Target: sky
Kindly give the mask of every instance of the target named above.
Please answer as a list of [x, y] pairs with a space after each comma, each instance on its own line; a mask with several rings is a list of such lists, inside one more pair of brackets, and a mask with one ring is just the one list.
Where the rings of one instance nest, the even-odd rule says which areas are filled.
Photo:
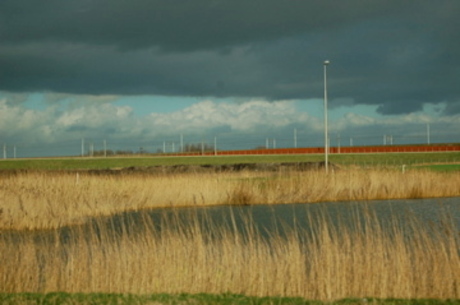
[[390, 135], [393, 144], [460, 142], [460, 19], [460, 1], [456, 0], [349, 0], [345, 1], [327, 0], [167, 0], [1, 0], [0, 5], [0, 142], [3, 146], [3, 156], [19, 156], [77, 155], [90, 149], [101, 149], [103, 144], [111, 150], [151, 151], [177, 151], [183, 143], [204, 143], [217, 144], [218, 149], [246, 149], [258, 147], [324, 146], [324, 61], [328, 59], [327, 73], [329, 132], [331, 145], [384, 145]]

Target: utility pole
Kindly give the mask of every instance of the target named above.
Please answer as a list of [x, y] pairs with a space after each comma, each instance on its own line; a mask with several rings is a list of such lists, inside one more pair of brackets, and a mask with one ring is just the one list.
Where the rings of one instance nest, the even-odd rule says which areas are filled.
[[328, 123], [327, 104], [328, 100], [327, 91], [327, 67], [330, 63], [330, 61], [329, 60], [325, 60], [323, 64], [324, 72], [324, 142], [325, 162], [325, 169], [327, 174], [328, 172]]

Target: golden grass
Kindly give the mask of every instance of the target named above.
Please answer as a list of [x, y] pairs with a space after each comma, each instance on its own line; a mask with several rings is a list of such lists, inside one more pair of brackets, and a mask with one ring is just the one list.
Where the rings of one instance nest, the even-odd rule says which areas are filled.
[[101, 219], [89, 225], [75, 227], [64, 236], [58, 230], [40, 233], [23, 232], [19, 234], [3, 232], [0, 236], [0, 292], [108, 292], [141, 294], [160, 293], [208, 293], [217, 294], [226, 292], [256, 296], [300, 296], [308, 299], [333, 300], [349, 297], [408, 298], [460, 299], [460, 267], [458, 229], [450, 221], [429, 228], [412, 217], [383, 225], [372, 212], [358, 212], [353, 226], [333, 225], [325, 214], [318, 219], [310, 219], [314, 224], [312, 231], [304, 231], [294, 228], [284, 237], [275, 233], [265, 239], [255, 230], [250, 221], [246, 223], [246, 233], [242, 234], [228, 226], [207, 225], [203, 226], [204, 221], [192, 216], [186, 223], [175, 217], [166, 218], [160, 230], [155, 229], [155, 223], [144, 214], [126, 222], [137, 221], [141, 229], [131, 233], [128, 227], [115, 231]]
[[460, 196], [460, 172], [442, 173], [418, 170], [403, 172], [392, 170], [373, 170], [346, 169], [327, 175], [322, 171], [265, 173], [250, 172], [228, 173], [197, 173], [166, 175], [142, 175], [138, 174], [120, 175], [96, 175], [69, 173], [31, 172], [0, 176], [0, 229], [50, 229], [75, 224], [82, 224], [90, 217], [105, 216], [125, 211], [167, 207], [202, 206], [229, 204], [256, 204], [307, 203], [336, 201], [415, 198]]
[[202, 206], [229, 204], [264, 204], [402, 198], [460, 196], [460, 172], [440, 173], [425, 171], [363, 170], [349, 169], [325, 175], [324, 171], [264, 173], [248, 172], [217, 174], [137, 175], [98, 175], [66, 173], [32, 172], [0, 176], [0, 292], [87, 292], [152, 293], [234, 293], [258, 296], [300, 296], [309, 299], [331, 300], [349, 297], [408, 298], [460, 298], [459, 230], [448, 218], [443, 224], [428, 226], [413, 218], [382, 224], [374, 213], [358, 211], [353, 226], [332, 223], [326, 215], [309, 221], [315, 223], [312, 233], [295, 228], [284, 237], [273, 232], [266, 240], [257, 231], [249, 219], [246, 223], [246, 233], [237, 232], [231, 225], [223, 226], [193, 217], [186, 222], [174, 217], [165, 219], [160, 225], [143, 213], [120, 224], [102, 217], [126, 211], [139, 211], [162, 207]]

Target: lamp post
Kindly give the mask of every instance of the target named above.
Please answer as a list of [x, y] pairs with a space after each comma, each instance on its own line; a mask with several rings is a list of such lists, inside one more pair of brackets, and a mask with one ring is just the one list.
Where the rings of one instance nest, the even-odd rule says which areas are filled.
[[324, 70], [324, 141], [325, 161], [325, 169], [327, 174], [328, 172], [328, 124], [327, 105], [327, 100], [328, 102], [327, 95], [327, 66], [328, 66], [330, 62], [329, 60], [325, 60], [323, 64]]

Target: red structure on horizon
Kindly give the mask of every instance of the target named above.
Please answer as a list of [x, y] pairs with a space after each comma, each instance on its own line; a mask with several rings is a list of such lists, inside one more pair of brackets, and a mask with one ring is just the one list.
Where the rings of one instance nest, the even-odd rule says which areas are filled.
[[[460, 152], [460, 143], [456, 143], [454, 144], [442, 144], [420, 145], [403, 145], [357, 146], [335, 147], [329, 147], [329, 154], [335, 154], [342, 153], [346, 154], [361, 153], [399, 153], [422, 152]], [[324, 147], [312, 147], [310, 148], [271, 148], [243, 150], [219, 151], [211, 151], [190, 153], [172, 154], [175, 155], [189, 156], [194, 155], [218, 155], [222, 156], [229, 155], [263, 155], [286, 154], [324, 154]]]

